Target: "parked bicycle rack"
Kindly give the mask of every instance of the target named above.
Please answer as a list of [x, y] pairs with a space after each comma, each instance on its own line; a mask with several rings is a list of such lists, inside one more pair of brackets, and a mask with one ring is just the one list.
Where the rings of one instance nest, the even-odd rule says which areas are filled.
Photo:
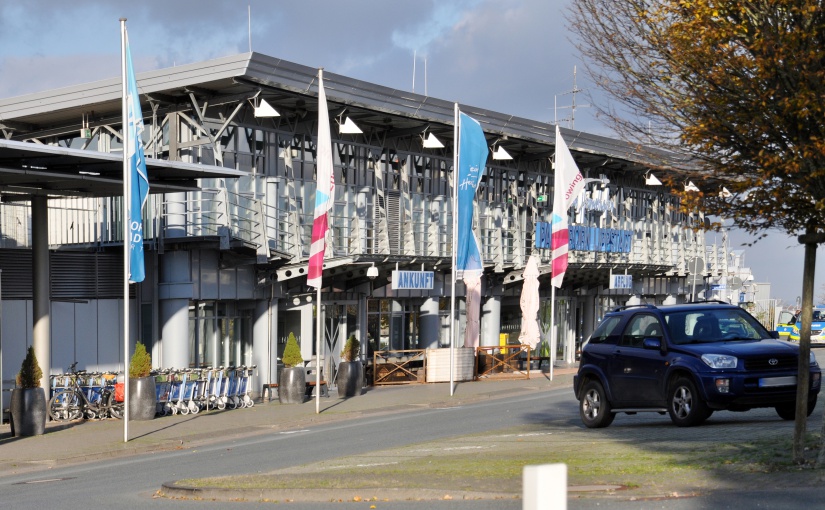
[[53, 420], [64, 421], [69, 421], [83, 418], [87, 419], [122, 418], [123, 406], [113, 399], [115, 392], [115, 385], [118, 374], [109, 372], [105, 373], [96, 372], [90, 373], [83, 370], [75, 370], [77, 363], [73, 363], [69, 372], [50, 376], [50, 392], [48, 408], [49, 414]]

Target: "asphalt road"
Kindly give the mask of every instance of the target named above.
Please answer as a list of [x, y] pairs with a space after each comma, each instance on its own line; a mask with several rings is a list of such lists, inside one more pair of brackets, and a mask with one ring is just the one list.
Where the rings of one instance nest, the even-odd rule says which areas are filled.
[[[20, 510], [55, 508], [62, 510], [86, 509], [103, 505], [134, 509], [224, 509], [235, 505], [244, 509], [273, 508], [273, 503], [189, 501], [152, 497], [163, 482], [186, 478], [268, 471], [348, 455], [427, 441], [442, 440], [447, 444], [450, 438], [466, 434], [487, 433], [515, 426], [552, 422], [580, 430], [576, 403], [568, 386], [537, 395], [533, 394], [439, 409], [426, 408], [383, 416], [369, 416], [345, 422], [323, 424], [300, 429], [227, 441], [216, 440], [213, 444], [196, 448], [109, 459], [0, 478], [0, 508]], [[700, 497], [637, 501], [606, 500], [597, 496], [577, 499], [571, 495], [568, 506], [572, 509], [655, 509], [740, 509], [765, 508], [778, 509], [817, 508], [823, 504], [821, 487], [812, 489], [788, 489], [753, 492], [724, 491]], [[521, 509], [521, 499], [508, 500], [351, 503], [289, 503], [289, 508], [296, 510], [376, 508], [390, 510]], [[667, 417], [644, 413], [633, 416], [619, 416], [604, 437], [627, 433], [676, 436], [686, 429], [674, 428]], [[768, 427], [784, 426], [771, 408], [743, 413], [716, 413], [712, 419], [731, 422], [746, 434]], [[712, 425], [691, 429], [699, 433], [713, 433]], [[819, 360], [825, 359], [825, 350], [816, 349]]]
[[[365, 418], [225, 442], [217, 441], [211, 446], [123, 458], [58, 468], [0, 479], [0, 508], [29, 509], [58, 508], [62, 510], [85, 509], [105, 501], [126, 508], [188, 508], [195, 504], [199, 508], [226, 508], [226, 503], [178, 501], [151, 497], [163, 482], [184, 478], [266, 471], [383, 448], [448, 438], [456, 435], [478, 433], [559, 417], [563, 412], [573, 419], [578, 411], [568, 388], [562, 388], [545, 395], [531, 395], [443, 409], [421, 409], [411, 412]], [[327, 508], [327, 504], [292, 504], [291, 509]], [[508, 508], [497, 501], [471, 508]], [[450, 508], [450, 502], [435, 507], [430, 501], [415, 508]], [[381, 508], [409, 508], [409, 503], [399, 502], [397, 507], [381, 503]], [[242, 508], [268, 508], [272, 506], [245, 503]], [[512, 508], [521, 507], [517, 500]]]

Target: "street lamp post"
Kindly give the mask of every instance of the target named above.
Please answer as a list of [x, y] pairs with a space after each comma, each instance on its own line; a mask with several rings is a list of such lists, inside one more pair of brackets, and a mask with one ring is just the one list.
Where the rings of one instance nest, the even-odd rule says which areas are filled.
[[372, 299], [374, 288], [374, 281], [377, 277], [379, 273], [378, 269], [373, 263], [367, 270], [366, 274], [370, 282], [370, 291], [367, 299], [366, 310], [364, 317], [366, 322], [365, 328], [367, 333], [366, 338], [366, 345], [363, 351], [363, 355], [365, 358], [369, 351], [369, 300]]

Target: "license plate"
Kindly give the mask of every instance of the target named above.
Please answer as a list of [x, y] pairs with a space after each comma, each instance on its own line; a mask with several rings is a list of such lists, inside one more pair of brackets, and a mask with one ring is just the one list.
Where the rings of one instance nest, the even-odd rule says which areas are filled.
[[783, 377], [761, 378], [759, 381], [759, 387], [770, 387], [791, 386], [796, 385], [796, 376], [787, 376]]

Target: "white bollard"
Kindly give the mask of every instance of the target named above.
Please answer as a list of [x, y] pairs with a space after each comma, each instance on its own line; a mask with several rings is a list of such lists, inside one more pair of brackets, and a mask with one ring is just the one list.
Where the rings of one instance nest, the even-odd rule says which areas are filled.
[[523, 510], [567, 510], [567, 469], [566, 464], [544, 464], [546, 465], [525, 466], [523, 470]]

